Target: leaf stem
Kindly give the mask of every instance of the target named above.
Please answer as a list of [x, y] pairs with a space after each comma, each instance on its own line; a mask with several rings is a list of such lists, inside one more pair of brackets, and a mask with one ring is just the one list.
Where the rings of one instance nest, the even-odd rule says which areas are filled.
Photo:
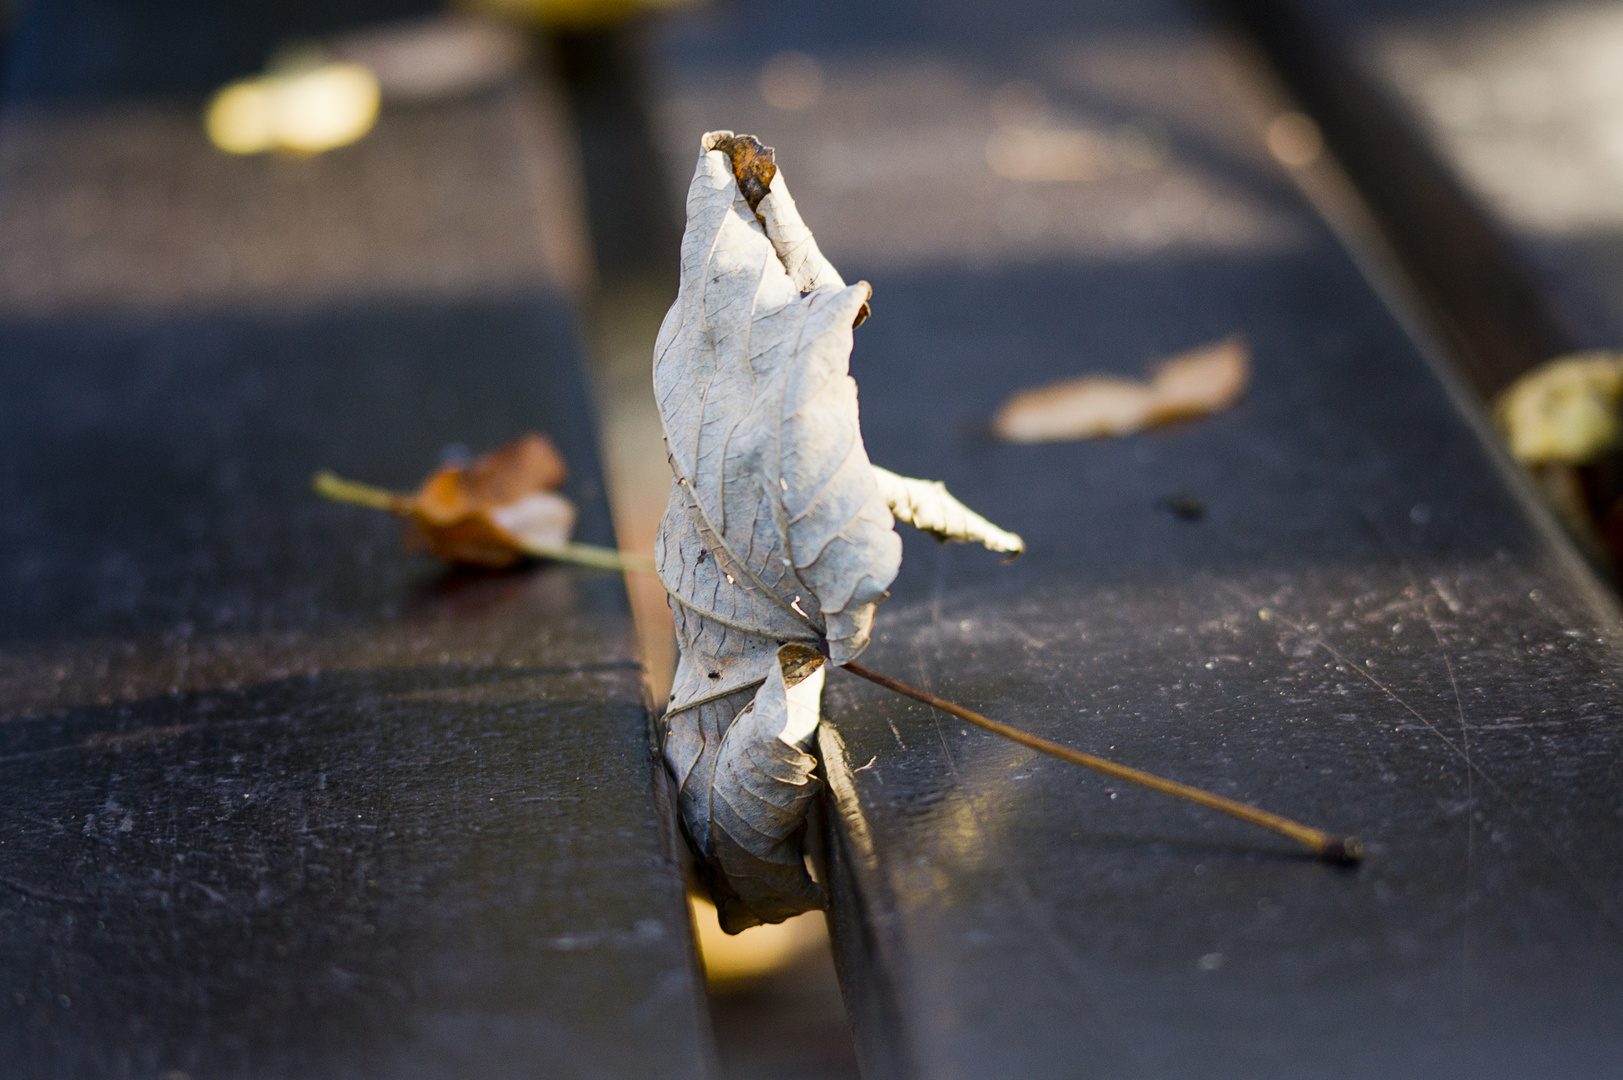
[[1031, 748], [1116, 778], [1191, 801], [1288, 837], [1327, 862], [1346, 865], [1361, 862], [1365, 850], [1360, 840], [1354, 836], [1335, 834], [1303, 825], [1288, 818], [1181, 783], [1072, 749], [1006, 725], [932, 694], [873, 671], [855, 662], [847, 662], [844, 669], [872, 682]]
[[312, 488], [317, 494], [334, 501], [364, 506], [379, 510], [399, 512], [406, 500], [395, 492], [342, 478], [327, 470], [321, 470], [312, 477]]
[[523, 550], [530, 555], [555, 561], [566, 562], [602, 569], [626, 572], [655, 573], [655, 560], [606, 547], [570, 541], [560, 546], [521, 545]]
[[[601, 546], [569, 541], [557, 546], [529, 545], [518, 542], [519, 549], [534, 557], [620, 572], [655, 573], [655, 565], [652, 559]], [[318, 494], [331, 500], [401, 514], [410, 514], [412, 500], [389, 490], [343, 478], [327, 470], [321, 470], [312, 477], [312, 489]]]

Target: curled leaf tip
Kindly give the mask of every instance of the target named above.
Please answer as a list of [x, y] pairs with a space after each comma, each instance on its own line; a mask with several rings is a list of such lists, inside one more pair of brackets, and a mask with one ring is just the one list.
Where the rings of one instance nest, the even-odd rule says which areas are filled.
[[752, 212], [759, 214], [759, 205], [771, 188], [772, 181], [777, 172], [774, 149], [763, 145], [756, 137], [747, 134], [739, 135], [728, 133], [714, 140], [713, 148], [728, 155], [735, 179]]

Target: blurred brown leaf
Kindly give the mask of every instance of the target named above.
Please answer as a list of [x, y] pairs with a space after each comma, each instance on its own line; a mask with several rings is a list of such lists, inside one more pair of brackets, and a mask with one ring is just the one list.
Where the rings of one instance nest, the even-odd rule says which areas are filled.
[[1148, 382], [1109, 376], [1088, 376], [1021, 391], [1010, 398], [995, 414], [991, 426], [998, 437], [1011, 442], [1033, 443], [1130, 434], [1153, 425], [1207, 415], [1229, 407], [1242, 395], [1250, 379], [1249, 349], [1241, 337], [1232, 337], [1176, 355], [1158, 364]]
[[567, 478], [567, 466], [555, 447], [544, 437], [532, 432], [463, 466], [444, 466], [429, 476], [415, 495], [402, 498], [394, 509], [409, 517], [415, 529], [408, 540], [449, 561], [494, 568], [510, 567], [536, 548], [559, 547], [567, 543], [576, 518], [573, 505], [555, 491]]
[[576, 516], [574, 506], [555, 490], [567, 479], [567, 467], [555, 447], [543, 437], [532, 432], [464, 466], [444, 466], [430, 475], [415, 494], [404, 495], [342, 478], [324, 470], [313, 478], [314, 491], [329, 499], [393, 512], [408, 521], [407, 546], [427, 549], [448, 561], [498, 569], [508, 567], [529, 556], [563, 559], [611, 569], [644, 569], [645, 560], [622, 557], [619, 553], [569, 542]]

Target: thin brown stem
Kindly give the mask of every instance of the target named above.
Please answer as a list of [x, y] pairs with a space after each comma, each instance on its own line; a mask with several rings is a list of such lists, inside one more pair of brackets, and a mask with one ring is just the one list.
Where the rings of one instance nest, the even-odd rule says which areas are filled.
[[1288, 837], [1325, 861], [1340, 864], [1353, 864], [1363, 860], [1364, 847], [1357, 837], [1330, 833], [1304, 825], [1287, 818], [1197, 788], [1066, 747], [999, 722], [850, 661], [843, 666], [846, 671], [1028, 747], [1106, 775], [1191, 801]]

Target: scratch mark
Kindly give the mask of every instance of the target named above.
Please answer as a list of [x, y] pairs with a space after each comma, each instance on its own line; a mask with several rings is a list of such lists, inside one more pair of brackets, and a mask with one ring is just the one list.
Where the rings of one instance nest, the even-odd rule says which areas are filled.
[[[1465, 764], [1468, 774], [1473, 773], [1485, 781], [1497, 796], [1505, 802], [1552, 857], [1561, 865], [1615, 934], [1623, 936], [1623, 929], [1605, 897], [1563, 850], [1552, 841], [1515, 797], [1491, 774], [1474, 764], [1454, 740], [1366, 670], [1365, 666], [1348, 658], [1317, 633], [1313, 632], [1274, 609], [1270, 609], [1270, 617], [1288, 626], [1310, 643], [1322, 648], [1340, 663], [1370, 683], [1408, 712]], [[1231, 582], [1219, 581], [1219, 585], [1232, 593], [1253, 609], [1259, 608], [1262, 603]]]
[[1446, 586], [1441, 577], [1433, 577], [1430, 582], [1433, 589], [1452, 614], [1459, 614], [1464, 609], [1460, 601]]
[[150, 745], [181, 735], [202, 726], [200, 723], [138, 728], [126, 731], [96, 732], [87, 736], [80, 745], [86, 749], [107, 750], [119, 752]]
[[908, 749], [889, 711], [886, 711], [885, 716], [886, 721], [896, 740], [900, 748], [904, 751]]
[[[1462, 1016], [1469, 1017], [1470, 944], [1470, 921], [1472, 886], [1474, 878], [1474, 850], [1476, 811], [1474, 796], [1474, 766], [1470, 757], [1469, 727], [1463, 709], [1463, 702], [1450, 658], [1436, 621], [1433, 617], [1429, 605], [1423, 602], [1421, 606], [1436, 642], [1449, 679], [1456, 706], [1460, 731], [1461, 750], [1466, 764], [1466, 798], [1467, 832], [1464, 891], [1462, 902], [1461, 943], [1461, 1002]], [[1446, 606], [1450, 602], [1438, 582], [1432, 581]]]
[[1048, 642], [1033, 635], [1021, 625], [998, 615], [989, 620], [994, 624], [1009, 631], [1031, 649], [1041, 650], [1047, 647]]
[[0, 877], [0, 885], [7, 887], [24, 896], [38, 901], [50, 903], [81, 904], [87, 903], [87, 900], [63, 896], [40, 889], [8, 877]]

